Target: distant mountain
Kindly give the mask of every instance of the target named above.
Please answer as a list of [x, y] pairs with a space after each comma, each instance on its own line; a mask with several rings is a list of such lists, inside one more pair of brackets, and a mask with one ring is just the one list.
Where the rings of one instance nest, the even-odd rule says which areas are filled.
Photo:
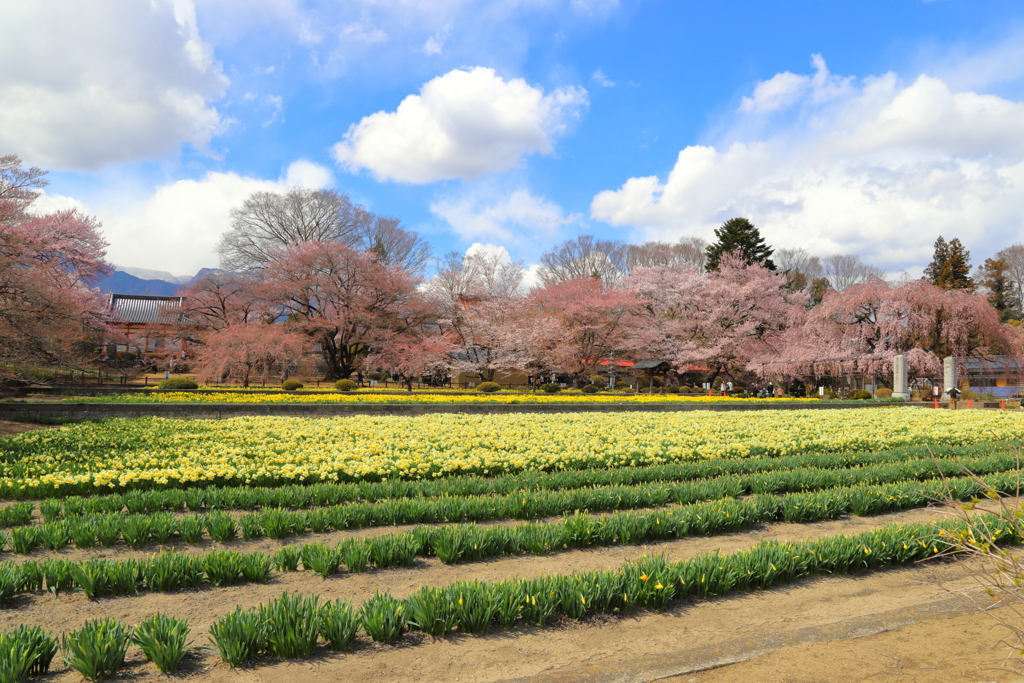
[[190, 286], [207, 276], [213, 274], [218, 274], [228, 272], [221, 269], [215, 268], [203, 268], [194, 276], [188, 279], [184, 284]]
[[112, 275], [98, 279], [93, 286], [97, 287], [104, 292], [123, 294], [162, 296], [177, 296], [181, 290], [197, 282], [207, 275], [226, 272], [220, 269], [212, 268], [203, 268], [195, 276], [174, 276], [166, 272], [139, 268], [116, 266]]
[[168, 272], [141, 268], [121, 266], [114, 266], [115, 270], [123, 272], [144, 280], [161, 280], [176, 284], [183, 284], [193, 279], [192, 276], [175, 276]]
[[181, 284], [169, 282], [161, 279], [145, 279], [137, 277], [122, 270], [116, 270], [112, 275], [99, 278], [93, 286], [98, 287], [101, 291], [111, 293], [160, 296], [176, 296], [181, 288]]

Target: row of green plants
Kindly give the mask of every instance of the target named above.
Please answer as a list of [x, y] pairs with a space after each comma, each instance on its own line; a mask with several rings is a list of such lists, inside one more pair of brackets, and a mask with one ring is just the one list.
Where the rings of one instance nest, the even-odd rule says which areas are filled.
[[243, 553], [232, 550], [218, 550], [201, 555], [164, 551], [144, 560], [128, 559], [119, 561], [101, 558], [78, 561], [55, 558], [18, 564], [0, 563], [0, 603], [7, 602], [18, 593], [47, 590], [57, 595], [62, 592], [80, 590], [90, 599], [107, 596], [133, 595], [142, 590], [169, 592], [180, 589], [197, 588], [208, 582], [213, 587], [231, 586], [240, 583], [267, 583], [271, 574], [272, 558], [263, 552]]
[[[723, 556], [717, 552], [703, 554], [687, 561], [670, 562], [663, 556], [648, 556], [624, 565], [619, 570], [553, 575], [532, 579], [507, 579], [497, 582], [462, 581], [442, 587], [424, 587], [404, 600], [379, 592], [356, 609], [343, 601], [320, 605], [318, 596], [283, 595], [277, 600], [250, 610], [237, 609], [221, 618], [210, 628], [222, 660], [234, 668], [260, 657], [303, 658], [312, 656], [321, 638], [332, 650], [345, 649], [360, 631], [376, 642], [395, 643], [410, 629], [440, 638], [452, 632], [480, 634], [496, 626], [507, 630], [521, 623], [541, 627], [559, 617], [578, 620], [597, 614], [619, 614], [637, 608], [662, 610], [679, 600], [720, 596], [732, 592], [769, 588], [811, 575], [847, 573], [890, 566], [931, 558], [949, 549], [932, 525], [894, 525], [852, 536], [829, 537], [810, 542], [796, 543], [764, 541], [747, 550]], [[994, 519], [990, 524], [1003, 526], [1001, 538], [1006, 542], [1019, 542], [1010, 523]], [[955, 531], [956, 522], [944, 526]]]
[[71, 544], [78, 548], [115, 545], [121, 540], [134, 548], [177, 541], [196, 544], [208, 537], [225, 544], [241, 535], [246, 541], [266, 537], [279, 540], [293, 534], [348, 530], [384, 525], [484, 521], [500, 519], [534, 519], [578, 510], [601, 511], [647, 508], [756, 494], [822, 490], [861, 485], [916, 481], [942, 474], [960, 474], [966, 464], [977, 474], [1005, 471], [1008, 455], [974, 459], [967, 463], [925, 460], [841, 470], [818, 469], [786, 470], [746, 476], [728, 475], [674, 485], [660, 484], [557, 490], [540, 489], [504, 496], [405, 498], [305, 510], [267, 509], [235, 518], [223, 510], [177, 517], [169, 512], [131, 514], [111, 513], [68, 517], [53, 508], [60, 501], [42, 501], [44, 525], [27, 526], [0, 533], [0, 548], [9, 545], [16, 552], [26, 554], [41, 546], [55, 552]]
[[[763, 541], [750, 549], [725, 556], [715, 552], [672, 563], [663, 556], [647, 556], [615, 570], [486, 582], [464, 581], [441, 587], [424, 587], [404, 600], [379, 592], [357, 609], [345, 600], [321, 603], [318, 595], [286, 594], [250, 610], [239, 608], [216, 620], [209, 631], [221, 660], [234, 668], [264, 656], [286, 659], [310, 658], [321, 641], [334, 651], [348, 650], [362, 631], [374, 642], [395, 643], [410, 629], [441, 638], [452, 632], [480, 634], [494, 627], [509, 629], [521, 622], [540, 627], [559, 617], [578, 620], [597, 614], [619, 614], [638, 608], [662, 610], [679, 600], [720, 596], [732, 592], [765, 589], [810, 575], [851, 573], [927, 559], [950, 550], [945, 537], [971, 532], [965, 522], [952, 522], [936, 526], [895, 524], [853, 536], [836, 536], [803, 543]], [[60, 641], [65, 663], [91, 682], [115, 675], [122, 666], [129, 646], [135, 643], [163, 674], [175, 672], [190, 649], [188, 621], [157, 613], [134, 628], [109, 618], [88, 621], [79, 629], [64, 635]], [[38, 627], [23, 625], [0, 637], [0, 683], [22, 683], [33, 675], [46, 674], [58, 650], [58, 640]], [[981, 520], [985, 536], [1007, 543], [1019, 542], [1012, 522], [994, 517]]]
[[[793, 471], [862, 469], [866, 466], [901, 465], [907, 469], [904, 478], [930, 478], [938, 474], [953, 475], [962, 473], [965, 467], [983, 473], [1006, 470], [1016, 465], [1016, 455], [1007, 452], [978, 454], [975, 447], [968, 453], [954, 453], [961, 462], [947, 458], [921, 458], [919, 452], [901, 453], [790, 456], [783, 458], [752, 458], [748, 460], [714, 460], [636, 468], [573, 471], [552, 473], [532, 472], [489, 479], [475, 476], [455, 477], [434, 481], [397, 480], [351, 484], [332, 484], [294, 485], [277, 488], [257, 487], [214, 487], [135, 491], [99, 496], [72, 496], [65, 499], [51, 499], [40, 502], [40, 510], [46, 520], [90, 514], [126, 511], [131, 514], [166, 511], [251, 510], [262, 508], [286, 508], [303, 509], [355, 502], [372, 502], [404, 498], [427, 498], [509, 494], [533, 490], [564, 490], [601, 486], [634, 486], [640, 484], [689, 481], [727, 475], [778, 475]], [[850, 485], [854, 482], [837, 474], [837, 485]]]
[[284, 546], [272, 555], [221, 550], [201, 555], [164, 551], [144, 560], [115, 561], [98, 558], [80, 562], [61, 559], [0, 564], [0, 602], [20, 592], [46, 589], [56, 593], [80, 588], [90, 599], [106, 595], [131, 595], [142, 589], [161, 592], [198, 587], [205, 582], [218, 587], [243, 582], [266, 583], [272, 568], [281, 571], [308, 570], [324, 578], [344, 569], [357, 574], [370, 568], [412, 567], [418, 557], [435, 556], [446, 564], [527, 553], [540, 554], [569, 549], [620, 544], [636, 544], [737, 531], [775, 520], [804, 523], [836, 518], [848, 512], [865, 515], [908, 509], [944, 499], [968, 500], [992, 489], [1007, 494], [1016, 494], [1019, 476], [1015, 472], [978, 479], [964, 478], [927, 482], [854, 487], [781, 496], [760, 495], [741, 500], [714, 501], [649, 512], [625, 512], [598, 518], [581, 512], [552, 523], [529, 523], [513, 527], [505, 526], [452, 525], [437, 528], [419, 527], [411, 531], [363, 539], [347, 539], [333, 547], [321, 542]]
[[162, 674], [177, 672], [181, 662], [192, 646], [188, 640], [189, 628], [186, 620], [157, 613], [145, 619], [135, 628], [108, 618], [86, 621], [81, 628], [62, 635], [58, 647], [58, 639], [38, 626], [20, 625], [8, 633], [0, 634], [0, 683], [23, 683], [31, 677], [47, 674], [59, 648], [63, 654], [64, 663], [82, 675], [85, 680], [96, 681], [115, 675], [124, 663], [126, 653], [130, 645], [135, 644], [148, 660], [153, 662]]

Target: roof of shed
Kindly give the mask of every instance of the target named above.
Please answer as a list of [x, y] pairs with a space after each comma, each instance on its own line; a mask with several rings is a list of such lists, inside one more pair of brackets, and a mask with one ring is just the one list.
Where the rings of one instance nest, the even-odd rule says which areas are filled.
[[669, 361], [657, 360], [642, 360], [634, 362], [633, 366], [635, 369], [648, 370], [653, 370], [670, 367]]

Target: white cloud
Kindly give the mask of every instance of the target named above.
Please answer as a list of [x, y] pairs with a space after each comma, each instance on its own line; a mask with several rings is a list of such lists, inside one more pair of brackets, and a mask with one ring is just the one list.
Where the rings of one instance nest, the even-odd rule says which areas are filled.
[[263, 98], [263, 106], [271, 110], [271, 118], [261, 124], [264, 127], [268, 127], [276, 122], [283, 121], [283, 97], [269, 95]]
[[250, 34], [265, 40], [268, 32], [280, 34], [310, 50], [314, 61], [320, 68], [335, 72], [353, 68], [365, 71], [383, 60], [392, 65], [399, 61], [418, 68], [424, 53], [432, 55], [444, 53], [453, 57], [452, 65], [479, 63], [486, 59], [495, 64], [519, 62], [525, 54], [530, 31], [526, 28], [536, 23], [538, 13], [554, 18], [562, 25], [576, 28], [584, 21], [590, 22], [607, 20], [620, 6], [619, 0], [349, 0], [343, 2], [318, 2], [306, 0], [200, 0], [204, 28], [218, 44], [243, 41]]
[[454, 232], [465, 240], [492, 240], [513, 244], [534, 246], [538, 241], [544, 244], [552, 242], [558, 235], [563, 226], [576, 222], [581, 217], [575, 214], [566, 216], [560, 206], [542, 197], [537, 197], [525, 189], [518, 189], [506, 195], [482, 188], [477, 189], [458, 198], [441, 199], [433, 203], [430, 208], [434, 214], [448, 222]]
[[[735, 127], [714, 145], [683, 148], [666, 180], [654, 176], [629, 178], [619, 189], [601, 192], [592, 200], [591, 215], [614, 225], [636, 227], [644, 238], [671, 238], [685, 233], [711, 237], [713, 228], [732, 216], [747, 216], [759, 227], [769, 243], [779, 247], [803, 247], [816, 253], [852, 252], [894, 272], [928, 260], [936, 236], [961, 237], [979, 261], [1000, 247], [1019, 240], [1024, 221], [1024, 103], [969, 91], [955, 92], [937, 77], [921, 76], [907, 86], [892, 73], [856, 82], [831, 76], [821, 60], [815, 76], [780, 75], [757, 85], [752, 96], [743, 100]], [[754, 140], [749, 140], [751, 130], [760, 132]]]
[[821, 55], [815, 54], [811, 58], [817, 72], [812, 76], [794, 74], [790, 72], [782, 72], [767, 80], [757, 84], [752, 97], [743, 97], [740, 107], [740, 111], [761, 114], [787, 109], [809, 93], [809, 100], [816, 105], [834, 99], [850, 92], [851, 78], [839, 78], [830, 73]]
[[37, 0], [7, 4], [0, 26], [0, 106], [0, 149], [19, 154], [28, 163], [59, 169], [95, 169], [108, 164], [145, 159], [176, 151], [184, 141], [201, 148], [226, 124], [211, 103], [223, 96], [227, 81], [208, 46], [198, 34], [192, 0], [96, 0], [87, 3]]
[[423, 46], [424, 53], [431, 55], [438, 55], [443, 52], [445, 44], [451, 33], [451, 25], [446, 25], [442, 30], [436, 33], [426, 40]]
[[85, 203], [68, 197], [44, 196], [35, 205], [39, 211], [51, 211], [66, 208], [78, 208], [102, 221], [106, 239], [110, 244], [107, 260], [130, 267], [139, 267], [190, 275], [205, 267], [218, 266], [216, 247], [221, 235], [229, 228], [231, 209], [238, 207], [251, 194], [258, 191], [278, 192], [296, 186], [316, 189], [332, 185], [333, 177], [329, 169], [306, 159], [298, 159], [290, 164], [278, 180], [267, 180], [230, 173], [208, 173], [200, 179], [175, 181], [158, 187], [148, 194], [133, 186], [111, 191], [101, 198]]
[[230, 210], [237, 207], [256, 191], [280, 192], [289, 187], [321, 188], [333, 183], [332, 171], [311, 161], [300, 159], [289, 165], [279, 180], [267, 180], [230, 173], [208, 173], [200, 179], [171, 182], [146, 193], [133, 184], [119, 189], [108, 189], [103, 196], [87, 202], [58, 195], [44, 195], [33, 205], [37, 211], [47, 212], [68, 208], [77, 208], [90, 215], [95, 215], [103, 224], [103, 231], [109, 244], [107, 262], [190, 275], [205, 267], [216, 267], [219, 260], [215, 250], [220, 237], [230, 226]]
[[467, 257], [479, 254], [495, 257], [499, 257], [502, 262], [511, 263], [511, 258], [506, 247], [487, 243], [474, 242], [470, 247], [466, 249], [465, 254]]
[[600, 86], [608, 88], [613, 87], [617, 84], [613, 81], [609, 80], [601, 69], [597, 69], [592, 75], [592, 80]]
[[552, 139], [588, 105], [587, 92], [579, 87], [560, 88], [546, 96], [540, 87], [531, 86], [521, 79], [503, 80], [493, 69], [477, 67], [470, 70], [454, 70], [425, 83], [418, 95], [408, 95], [394, 112], [376, 112], [350, 127], [343, 141], [333, 147], [334, 156], [341, 165], [352, 172], [367, 168], [377, 179], [416, 183], [424, 183], [453, 178], [474, 179], [516, 166], [525, 154], [553, 152]]
[[[487, 255], [499, 257], [502, 262], [511, 263], [512, 259], [507, 248], [503, 246], [486, 243], [475, 242], [465, 251], [466, 257], [479, 253]], [[540, 276], [542, 268], [541, 264], [528, 264], [524, 268], [522, 285], [525, 289], [529, 290], [542, 285]]]
[[320, 189], [333, 184], [334, 180], [332, 173], [328, 168], [304, 159], [299, 159], [289, 165], [281, 182], [288, 186], [295, 186], [313, 189]]
[[602, 17], [607, 15], [619, 7], [619, 0], [570, 0], [570, 5], [577, 14], [585, 16], [595, 16]]
[[182, 180], [158, 187], [152, 195], [141, 200], [123, 200], [111, 205], [98, 205], [91, 211], [103, 222], [105, 235], [110, 245], [107, 260], [128, 266], [149, 268], [183, 274], [193, 274], [203, 267], [214, 267], [219, 264], [215, 250], [221, 235], [229, 226], [231, 209], [237, 207], [252, 193], [258, 191], [280, 191], [285, 186], [281, 183], [242, 176], [234, 173], [209, 173], [199, 180]]

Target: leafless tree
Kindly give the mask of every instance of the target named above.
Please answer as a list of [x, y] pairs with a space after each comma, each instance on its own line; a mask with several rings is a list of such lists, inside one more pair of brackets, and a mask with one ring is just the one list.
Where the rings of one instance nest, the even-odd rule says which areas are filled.
[[430, 244], [417, 233], [402, 228], [399, 219], [393, 217], [373, 216], [371, 220], [360, 221], [352, 234], [351, 245], [358, 250], [372, 252], [378, 262], [399, 267], [414, 273], [422, 273], [431, 259]]
[[458, 252], [450, 252], [438, 260], [436, 275], [424, 285], [424, 289], [443, 307], [457, 303], [464, 298], [509, 298], [523, 295], [525, 271], [521, 262], [511, 262], [501, 253], [476, 252], [465, 256]]
[[823, 276], [827, 278], [831, 288], [837, 291], [841, 291], [851, 286], [864, 283], [873, 278], [884, 278], [885, 273], [881, 269], [863, 262], [859, 256], [851, 254], [836, 254], [822, 259]]
[[1024, 244], [1016, 243], [997, 252], [994, 258], [1004, 260], [1007, 268], [1006, 275], [1011, 282], [1012, 298], [1018, 308], [1024, 307]]
[[218, 249], [223, 269], [238, 271], [259, 269], [274, 258], [274, 252], [290, 244], [311, 241], [337, 241], [350, 242], [360, 227], [372, 222], [374, 216], [360, 206], [352, 204], [347, 196], [328, 189], [293, 188], [283, 193], [255, 192], [241, 206], [231, 211], [231, 227], [222, 237]]
[[540, 258], [541, 269], [539, 275], [543, 284], [548, 285], [585, 277], [598, 277], [606, 284], [612, 284], [627, 272], [629, 247], [625, 242], [614, 240], [597, 240], [591, 235], [581, 235], [574, 239], [567, 240]]
[[703, 271], [706, 255], [707, 242], [699, 237], [684, 236], [676, 243], [670, 243], [653, 241], [638, 245], [630, 245], [627, 254], [627, 269], [631, 271], [638, 267], [649, 267], [662, 266], [674, 268], [691, 266], [695, 266], [698, 270]]
[[801, 248], [795, 249], [784, 248], [776, 250], [772, 257], [778, 268], [781, 272], [802, 273], [809, 280], [822, 276], [823, 268], [820, 259]]

